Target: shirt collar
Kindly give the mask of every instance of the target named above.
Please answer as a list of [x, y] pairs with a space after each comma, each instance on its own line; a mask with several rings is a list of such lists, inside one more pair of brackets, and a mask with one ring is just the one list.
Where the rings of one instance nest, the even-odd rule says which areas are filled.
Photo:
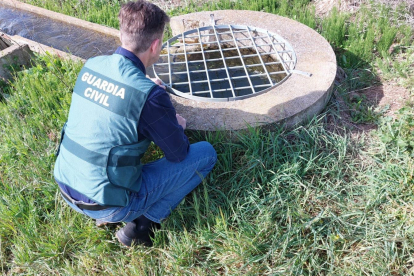
[[115, 50], [115, 54], [119, 54], [127, 58], [132, 61], [134, 65], [140, 69], [144, 74], [146, 74], [146, 70], [145, 67], [139, 58], [133, 53], [126, 49], [122, 47], [118, 47], [116, 51]]

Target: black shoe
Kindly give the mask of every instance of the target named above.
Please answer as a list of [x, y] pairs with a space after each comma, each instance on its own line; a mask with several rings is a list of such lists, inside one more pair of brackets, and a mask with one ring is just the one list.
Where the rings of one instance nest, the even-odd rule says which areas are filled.
[[153, 245], [152, 238], [154, 238], [154, 230], [160, 229], [161, 225], [150, 220], [143, 216], [141, 216], [133, 221], [128, 223], [122, 228], [116, 232], [116, 236], [121, 243], [126, 246], [131, 247], [129, 246], [140, 244], [149, 247]]

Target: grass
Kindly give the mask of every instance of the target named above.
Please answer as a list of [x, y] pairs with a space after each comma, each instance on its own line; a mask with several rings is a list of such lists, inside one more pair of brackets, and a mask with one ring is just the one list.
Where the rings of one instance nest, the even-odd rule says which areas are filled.
[[[139, 247], [131, 249], [121, 247], [114, 236], [115, 230], [123, 225], [113, 225], [97, 228], [92, 220], [73, 211], [64, 203], [53, 180], [52, 171], [61, 128], [66, 119], [71, 97], [71, 90], [82, 64], [46, 56], [37, 57], [36, 66], [18, 74], [12, 82], [0, 84], [0, 90], [10, 95], [0, 100], [0, 273], [6, 275], [310, 275], [408, 275], [414, 273], [414, 249], [413, 180], [414, 170], [412, 137], [414, 126], [411, 102], [401, 111], [397, 120], [391, 120], [378, 111], [370, 109], [364, 98], [351, 97], [353, 91], [366, 88], [385, 79], [394, 80], [408, 87], [413, 81], [412, 63], [405, 60], [412, 57], [412, 41], [403, 35], [407, 25], [395, 19], [387, 28], [395, 31], [379, 31], [383, 23], [367, 18], [364, 29], [356, 30], [361, 23], [362, 14], [370, 13], [363, 9], [353, 18], [348, 14], [338, 13], [319, 22], [305, 1], [224, 1], [211, 4], [220, 7], [262, 9], [266, 7], [272, 12], [284, 10], [294, 17], [294, 12], [282, 5], [293, 5], [297, 10], [306, 9], [313, 17], [316, 29], [329, 39], [347, 76], [336, 88], [336, 92], [323, 113], [304, 125], [291, 130], [278, 127], [271, 131], [250, 128], [246, 132], [237, 134], [237, 140], [229, 141], [224, 133], [190, 134], [191, 141], [208, 140], [218, 152], [218, 163], [206, 180], [178, 206], [157, 234], [154, 248]], [[57, 7], [70, 13], [68, 2], [79, 10], [92, 10], [90, 15], [99, 14], [97, 5], [113, 4], [114, 10], [119, 1], [36, 1], [49, 8]], [[355, 123], [376, 123], [379, 129], [369, 134], [362, 134], [356, 139], [342, 117], [343, 108]], [[360, 34], [357, 40], [368, 48], [354, 53], [350, 35], [354, 32]], [[394, 50], [387, 49], [390, 38], [383, 39], [382, 47], [377, 46], [383, 35], [393, 34], [397, 30], [392, 42]], [[191, 4], [170, 13], [190, 12], [197, 8]], [[379, 6], [375, 11], [385, 10], [391, 16], [395, 12]], [[151, 156], [160, 156], [160, 152], [153, 146]], [[115, 22], [107, 16], [102, 16], [108, 22]]]

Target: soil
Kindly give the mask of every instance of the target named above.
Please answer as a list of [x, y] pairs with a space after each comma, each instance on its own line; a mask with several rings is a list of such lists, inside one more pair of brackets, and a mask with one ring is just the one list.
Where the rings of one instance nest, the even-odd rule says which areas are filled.
[[365, 0], [314, 0], [315, 10], [316, 15], [320, 17], [323, 17], [329, 14], [331, 10], [335, 7], [340, 11], [352, 12], [356, 12], [362, 4], [365, 4], [369, 1]]
[[[157, 5], [162, 9], [166, 11], [179, 7], [185, 7], [189, 5], [191, 1], [189, 0], [148, 0], [151, 2]], [[193, 3], [198, 4], [203, 4], [208, 1], [206, 0], [192, 0]]]
[[369, 103], [380, 108], [380, 109], [388, 107], [387, 111], [385, 112], [385, 116], [389, 116], [395, 118], [396, 118], [396, 114], [404, 105], [406, 101], [410, 99], [410, 94], [408, 90], [403, 87], [397, 85], [393, 83], [385, 83], [380, 86], [372, 87], [364, 91], [364, 95]]
[[[389, 82], [385, 82], [380, 85], [371, 87], [359, 91], [353, 92], [348, 96], [363, 97], [369, 107], [375, 110], [385, 110], [383, 116], [388, 116], [396, 120], [398, 111], [404, 106], [406, 102], [412, 98], [410, 93], [406, 88], [402, 87], [395, 83]], [[356, 137], [363, 133], [368, 134], [373, 130], [377, 130], [377, 125], [374, 123], [357, 123], [353, 122], [349, 111], [347, 105], [342, 97], [334, 90], [335, 103], [338, 107], [339, 113], [336, 119], [332, 116], [328, 116], [328, 130], [336, 132], [342, 132], [343, 128], [351, 129], [353, 137]]]

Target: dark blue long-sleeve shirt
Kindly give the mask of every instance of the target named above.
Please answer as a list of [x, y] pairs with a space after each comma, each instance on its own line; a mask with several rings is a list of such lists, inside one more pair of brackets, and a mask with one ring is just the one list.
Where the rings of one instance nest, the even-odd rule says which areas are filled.
[[[166, 159], [172, 162], [180, 162], [186, 157], [188, 150], [189, 142], [176, 118], [176, 113], [169, 96], [163, 88], [157, 86], [150, 92], [142, 111], [138, 126], [138, 137], [150, 139], [161, 148], [165, 155]], [[143, 64], [135, 54], [121, 47], [116, 50], [115, 54], [119, 54], [124, 56], [132, 61], [134, 65], [138, 67], [145, 75], [147, 73]]]
[[[169, 96], [163, 88], [156, 86], [149, 94], [146, 102], [141, 113], [137, 129], [139, 140], [146, 138], [153, 141], [156, 145], [160, 147], [168, 161], [177, 162], [184, 160], [188, 152], [189, 147], [189, 143], [188, 139], [184, 133], [183, 129], [177, 122], [175, 109], [172, 104]], [[144, 65], [135, 54], [119, 46], [115, 53], [122, 55], [130, 60], [146, 75], [146, 71]], [[60, 188], [74, 199], [88, 203], [95, 203], [82, 194], [65, 185], [58, 183]]]

